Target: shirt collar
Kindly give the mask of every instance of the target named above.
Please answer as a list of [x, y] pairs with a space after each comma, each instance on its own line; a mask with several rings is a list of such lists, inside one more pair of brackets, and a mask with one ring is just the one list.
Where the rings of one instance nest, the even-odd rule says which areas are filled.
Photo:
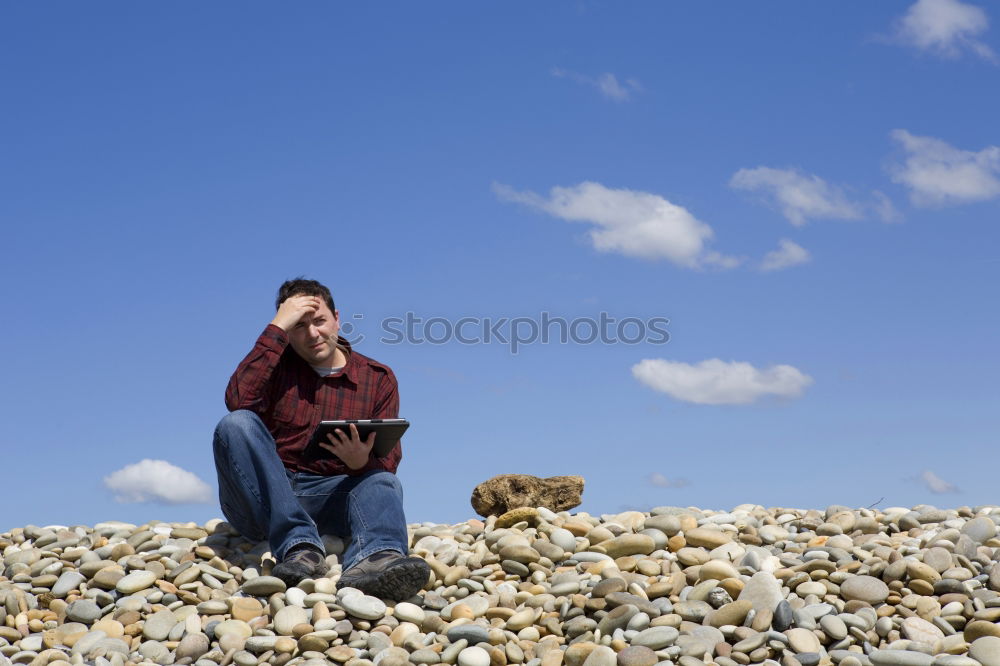
[[331, 379], [343, 377], [356, 386], [358, 385], [359, 367], [361, 360], [356, 357], [352, 350], [350, 343], [342, 337], [338, 336], [337, 341], [337, 345], [346, 356], [346, 361], [340, 372], [323, 377], [319, 376], [312, 367], [296, 353], [292, 352], [292, 356], [304, 367], [308, 368], [310, 373], [321, 379]]
[[339, 376], [343, 376], [356, 385], [358, 384], [357, 377], [359, 360], [353, 352], [350, 343], [344, 338], [338, 335], [337, 345], [345, 355], [347, 360], [343, 367], [342, 372], [335, 375], [331, 375], [331, 377]]

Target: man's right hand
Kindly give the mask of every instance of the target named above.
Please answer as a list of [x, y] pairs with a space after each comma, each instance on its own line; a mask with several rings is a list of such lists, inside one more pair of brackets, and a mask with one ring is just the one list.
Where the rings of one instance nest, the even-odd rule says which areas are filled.
[[271, 323], [287, 332], [301, 320], [306, 315], [315, 315], [321, 304], [321, 298], [314, 296], [298, 295], [290, 297], [281, 303], [277, 312]]

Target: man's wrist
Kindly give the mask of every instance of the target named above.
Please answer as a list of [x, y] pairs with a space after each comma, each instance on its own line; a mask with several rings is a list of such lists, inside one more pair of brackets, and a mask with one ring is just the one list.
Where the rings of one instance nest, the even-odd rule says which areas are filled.
[[344, 460], [346, 466], [352, 471], [357, 471], [362, 469], [366, 466], [368, 461], [366, 460], [362, 461], [360, 465], [356, 466], [352, 466]]

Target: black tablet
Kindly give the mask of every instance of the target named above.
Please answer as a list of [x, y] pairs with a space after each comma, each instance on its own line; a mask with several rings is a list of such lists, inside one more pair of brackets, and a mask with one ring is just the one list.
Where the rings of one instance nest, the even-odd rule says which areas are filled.
[[311, 458], [336, 457], [328, 450], [318, 445], [320, 441], [329, 443], [327, 436], [339, 428], [346, 435], [350, 435], [350, 424], [354, 424], [358, 430], [359, 438], [363, 441], [367, 440], [370, 433], [375, 432], [375, 440], [373, 446], [373, 451], [377, 457], [385, 457], [395, 446], [410, 425], [406, 419], [374, 419], [370, 420], [341, 420], [323, 421], [319, 423], [314, 431], [306, 450], [306, 456]]

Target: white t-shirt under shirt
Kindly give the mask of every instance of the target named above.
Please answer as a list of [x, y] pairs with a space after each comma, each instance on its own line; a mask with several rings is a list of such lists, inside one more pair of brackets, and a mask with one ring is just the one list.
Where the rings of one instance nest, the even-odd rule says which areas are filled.
[[[310, 366], [322, 377], [326, 377], [337, 373], [341, 371], [344, 366], [335, 367], [331, 368], [326, 367]], [[338, 344], [337, 347], [339, 349], [347, 356], [346, 352], [342, 346]]]

